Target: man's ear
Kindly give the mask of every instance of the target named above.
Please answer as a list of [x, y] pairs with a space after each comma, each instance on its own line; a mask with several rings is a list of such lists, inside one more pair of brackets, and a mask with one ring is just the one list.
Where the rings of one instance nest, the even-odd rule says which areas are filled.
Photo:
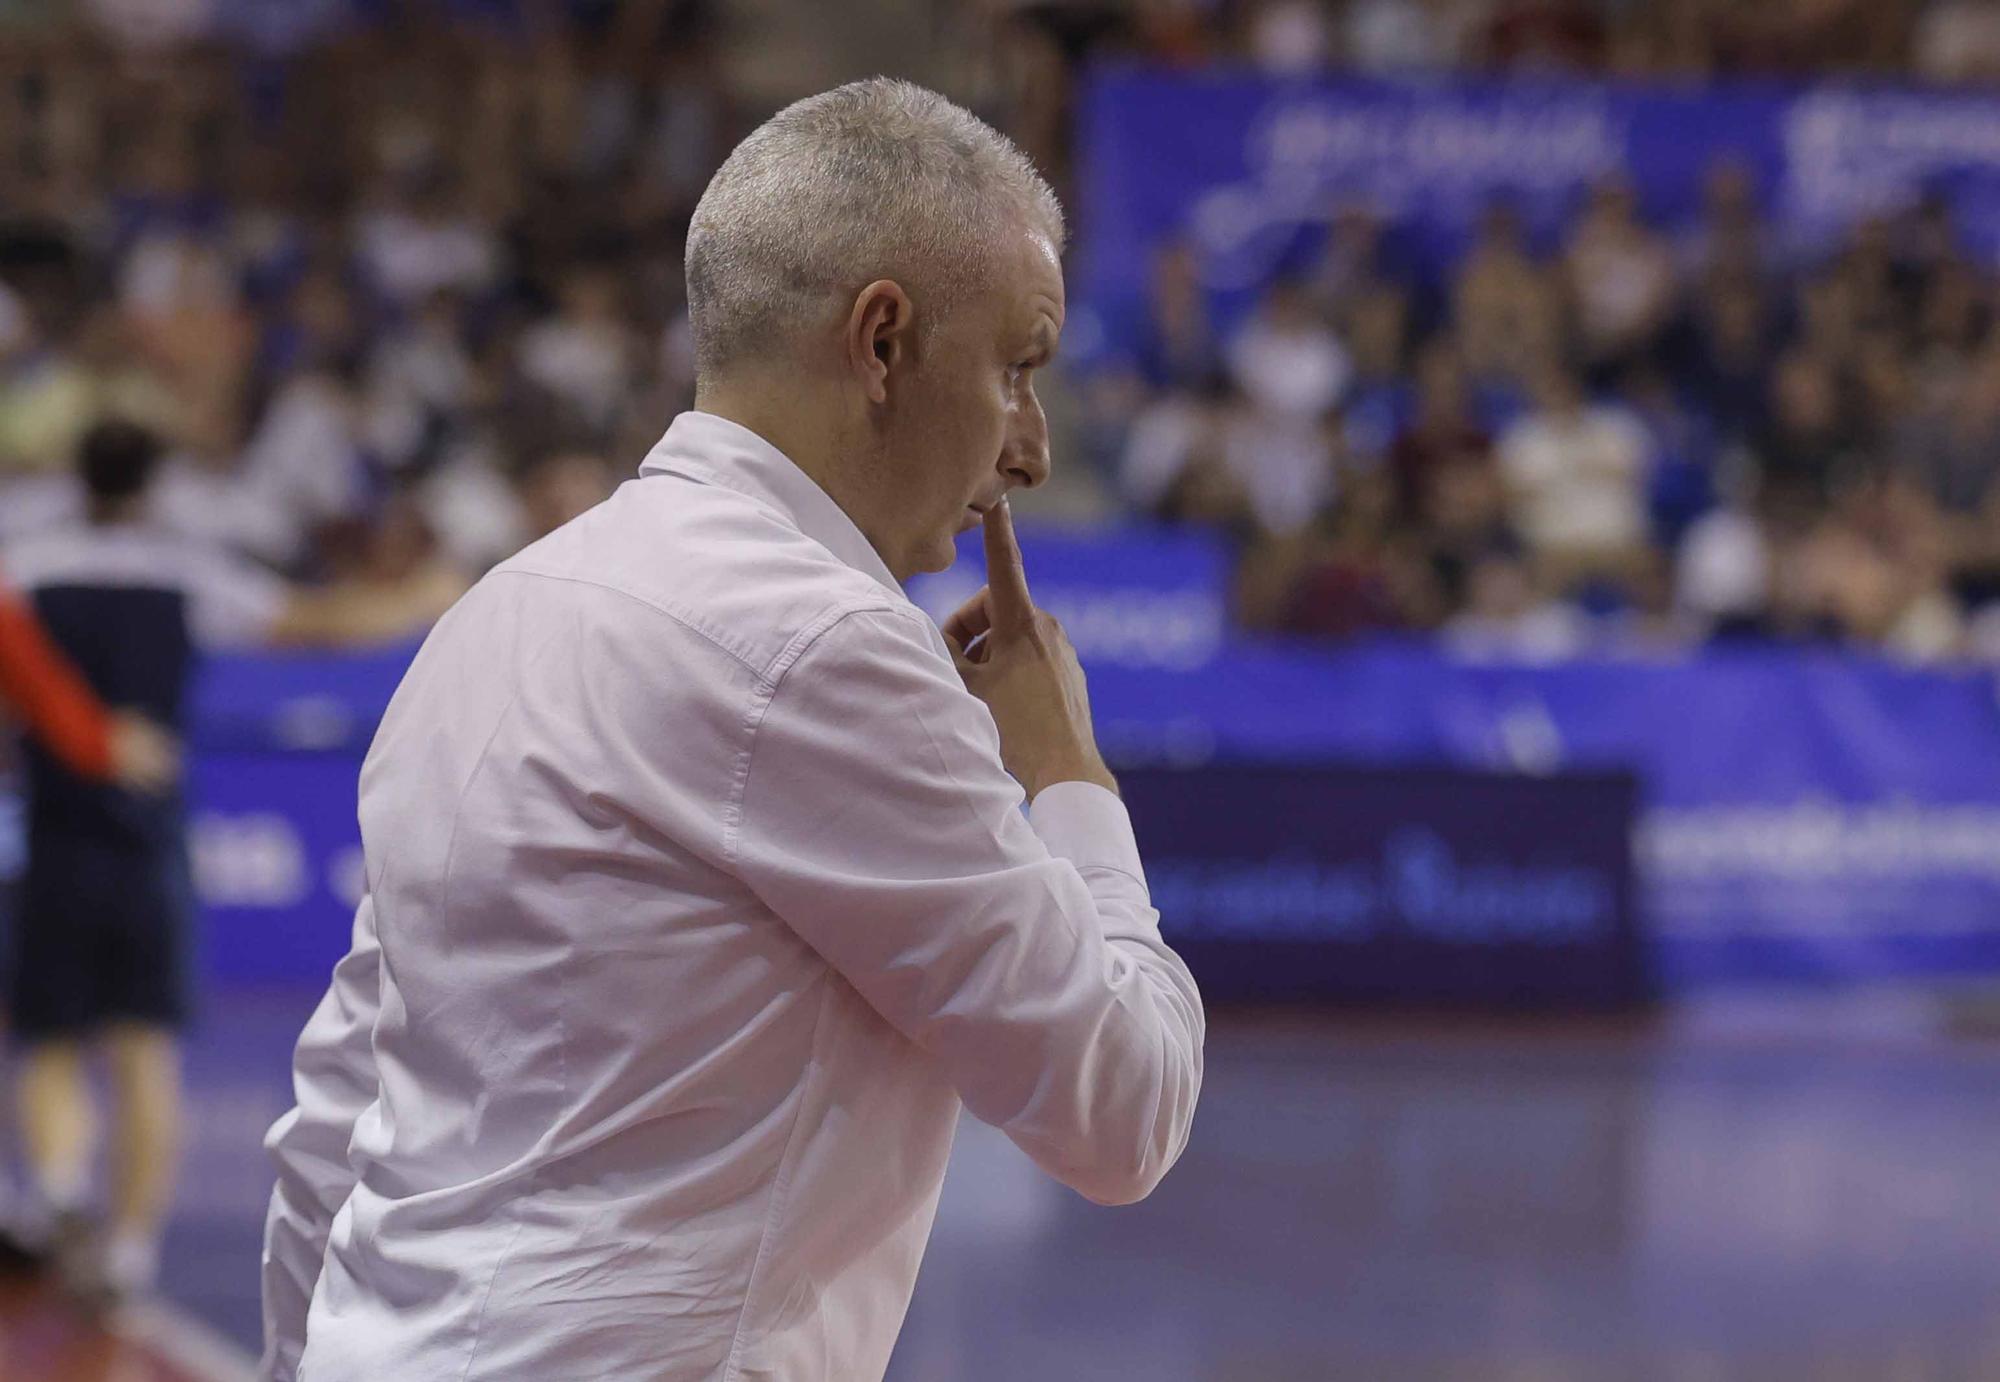
[[892, 368], [900, 372], [910, 363], [914, 340], [914, 309], [906, 293], [898, 283], [887, 279], [871, 282], [856, 295], [843, 335], [848, 365], [870, 402], [880, 404], [888, 401], [888, 383]]

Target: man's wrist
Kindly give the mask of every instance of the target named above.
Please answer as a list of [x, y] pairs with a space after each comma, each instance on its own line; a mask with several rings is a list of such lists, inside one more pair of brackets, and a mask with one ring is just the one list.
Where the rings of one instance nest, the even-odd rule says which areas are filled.
[[1100, 786], [1116, 795], [1119, 791], [1117, 781], [1099, 755], [1091, 753], [1086, 755], [1078, 755], [1048, 764], [1043, 770], [1022, 777], [1024, 787], [1030, 800], [1048, 788], [1066, 782], [1081, 781]]

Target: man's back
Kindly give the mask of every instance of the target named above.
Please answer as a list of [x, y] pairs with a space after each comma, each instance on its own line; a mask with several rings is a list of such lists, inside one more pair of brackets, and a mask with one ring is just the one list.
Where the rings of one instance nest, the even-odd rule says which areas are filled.
[[[822, 493], [794, 471], [776, 501], [733, 469], [667, 461], [676, 473], [650, 474], [491, 574], [436, 629], [391, 705], [362, 774], [361, 817], [381, 977], [371, 1045], [380, 1094], [353, 1133], [354, 1190], [334, 1223], [312, 1307], [302, 1378], [869, 1377], [884, 1369], [925, 1243], [959, 1105], [949, 1064], [927, 1050], [929, 1009], [965, 1001], [967, 1030], [1011, 975], [978, 971], [1017, 942], [979, 934], [1004, 922], [982, 885], [921, 837], [929, 804], [870, 783], [872, 752], [863, 704], [851, 714], [793, 699], [849, 684], [856, 656], [900, 659], [885, 695], [911, 674], [957, 683], [946, 649]], [[1019, 812], [1002, 803], [997, 825], [973, 824], [974, 843], [1065, 874], [1071, 909], [1091, 906], [1074, 869], [1043, 852]], [[1028, 944], [1090, 1003], [1112, 992], [1101, 954], [1066, 934]], [[991, 1041], [995, 1112], [1033, 1123], [1043, 1075]], [[1131, 1100], [1164, 1114], [1176, 1155], [1193, 1086], [1161, 1097], [1157, 1070], [1137, 1069]], [[968, 957], [923, 980], [917, 927], [940, 928]], [[807, 760], [852, 762], [852, 803], [842, 802]], [[750, 435], [708, 418], [693, 425], [728, 444]], [[1003, 966], [1039, 1000], [1022, 960]]]
[[[490, 1377], [568, 1376], [558, 1358], [585, 1337], [623, 1340], [632, 1356], [591, 1376], [701, 1376], [723, 1364], [789, 1144], [813, 1141], [815, 1040], [905, 1043], [851, 994], [837, 994], [823, 963], [724, 868], [725, 806], [760, 693], [787, 644], [825, 611], [890, 603], [890, 595], [736, 492], [672, 476], [649, 476], [496, 571], [438, 628], [392, 706], [364, 769], [361, 817], [383, 959], [383, 1015], [374, 1035], [382, 1103], [356, 1136], [363, 1172], [344, 1232], [337, 1227], [312, 1336], [339, 1329], [343, 1375], [363, 1373], [349, 1343], [424, 1377], [446, 1358]], [[820, 1231], [879, 1236], [890, 1267], [913, 1272], [931, 1207], [859, 1203], [841, 1195], [822, 1204]], [[899, 1078], [871, 1092], [883, 1116], [925, 1124], [941, 1153], [958, 1105], [941, 1078], [898, 1058]], [[342, 1265], [367, 1281], [370, 1301], [342, 1298]], [[661, 758], [675, 763], [671, 780], [647, 772]]]

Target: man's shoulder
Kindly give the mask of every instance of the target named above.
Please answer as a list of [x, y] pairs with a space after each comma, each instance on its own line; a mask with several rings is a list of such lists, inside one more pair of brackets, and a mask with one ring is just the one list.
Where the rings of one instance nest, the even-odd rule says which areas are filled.
[[610, 499], [499, 565], [488, 580], [527, 577], [550, 587], [545, 598], [594, 605], [608, 619], [621, 610], [643, 624], [653, 617], [671, 621], [721, 649], [761, 678], [772, 677], [804, 641], [852, 613], [875, 612], [906, 620], [923, 618], [905, 596], [852, 567], [766, 506], [731, 490], [658, 477], [626, 483]]

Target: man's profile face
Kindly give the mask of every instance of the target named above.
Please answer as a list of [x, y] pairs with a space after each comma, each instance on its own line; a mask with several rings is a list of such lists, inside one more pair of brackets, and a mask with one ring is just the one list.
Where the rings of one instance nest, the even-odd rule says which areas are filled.
[[920, 571], [942, 571], [955, 560], [955, 537], [980, 523], [980, 515], [1014, 488], [1041, 484], [1050, 471], [1046, 420], [1035, 392], [1035, 374], [1053, 358], [1067, 308], [1060, 262], [1047, 236], [1025, 230], [1007, 238], [999, 248], [993, 282], [961, 303], [932, 334], [903, 389], [883, 471], [885, 557], [899, 579]]

